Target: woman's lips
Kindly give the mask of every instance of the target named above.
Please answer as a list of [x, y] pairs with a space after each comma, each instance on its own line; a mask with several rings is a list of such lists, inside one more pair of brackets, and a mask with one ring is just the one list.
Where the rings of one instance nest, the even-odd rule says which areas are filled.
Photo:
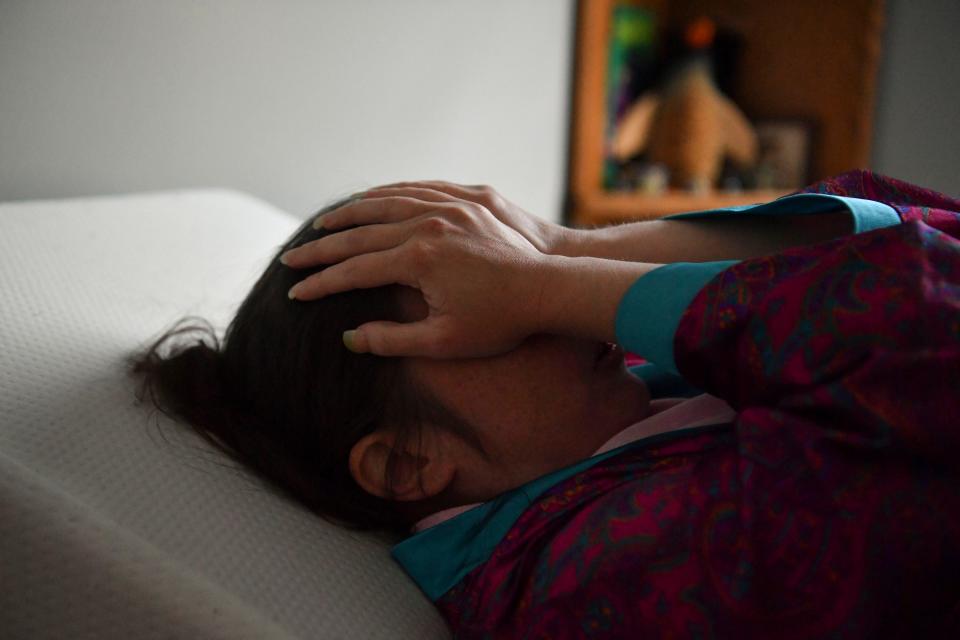
[[604, 342], [599, 344], [595, 360], [594, 368], [609, 364], [619, 363], [623, 361], [623, 351], [616, 343]]

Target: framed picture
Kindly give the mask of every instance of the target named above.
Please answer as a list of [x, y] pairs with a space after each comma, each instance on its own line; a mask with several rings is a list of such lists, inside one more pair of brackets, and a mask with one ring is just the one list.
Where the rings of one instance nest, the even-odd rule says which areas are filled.
[[755, 179], [757, 188], [793, 189], [802, 187], [809, 183], [813, 132], [813, 126], [809, 121], [789, 119], [758, 120], [755, 124], [759, 148]]

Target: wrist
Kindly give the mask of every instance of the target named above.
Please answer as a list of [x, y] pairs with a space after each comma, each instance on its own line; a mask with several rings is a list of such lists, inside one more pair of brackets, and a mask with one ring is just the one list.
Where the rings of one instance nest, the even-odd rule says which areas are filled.
[[574, 257], [580, 257], [586, 255], [582, 250], [582, 246], [586, 238], [587, 230], [568, 227], [561, 225], [552, 225], [553, 228], [549, 230], [549, 239], [547, 243], [547, 249], [546, 253], [557, 256]]
[[616, 342], [615, 322], [617, 310], [625, 293], [637, 279], [663, 265], [659, 264], [629, 262], [589, 257], [573, 257], [560, 255], [544, 256], [536, 331], [598, 341]]

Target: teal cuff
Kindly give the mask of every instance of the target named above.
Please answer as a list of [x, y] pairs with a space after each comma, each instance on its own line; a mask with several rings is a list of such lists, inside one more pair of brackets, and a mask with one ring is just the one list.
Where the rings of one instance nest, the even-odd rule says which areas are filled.
[[[662, 369], [678, 375], [673, 353], [673, 340], [682, 314], [702, 287], [717, 274], [738, 261], [720, 261], [703, 263], [676, 263], [663, 266], [638, 279], [627, 292], [619, 305], [616, 320], [616, 336], [622, 346], [656, 364]], [[803, 193], [783, 197], [767, 203], [676, 214], [662, 218], [666, 220], [706, 218], [727, 215], [813, 215], [845, 209], [851, 214], [853, 221], [853, 235], [902, 223], [898, 214], [891, 206], [874, 200], [826, 194]]]
[[857, 234], [901, 223], [900, 216], [890, 205], [877, 201], [852, 197], [810, 193], [785, 196], [767, 203], [684, 213], [667, 216], [661, 219], [685, 219], [710, 217], [721, 214], [762, 215], [813, 215], [844, 208], [851, 213], [854, 223], [853, 233]]
[[675, 333], [684, 312], [696, 295], [714, 276], [738, 262], [733, 260], [699, 263], [674, 263], [665, 265], [647, 273], [632, 284], [620, 301], [616, 315], [615, 328], [617, 340], [626, 350], [637, 354], [654, 363], [664, 370], [679, 375], [674, 359], [673, 347]]

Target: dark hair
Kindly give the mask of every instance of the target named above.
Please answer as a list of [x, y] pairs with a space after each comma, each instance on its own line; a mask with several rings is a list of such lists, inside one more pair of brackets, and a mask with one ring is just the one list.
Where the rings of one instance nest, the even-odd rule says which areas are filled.
[[[410, 524], [396, 502], [366, 493], [353, 479], [348, 467], [349, 451], [360, 438], [374, 431], [387, 414], [399, 432], [386, 466], [386, 487], [392, 493], [393, 472], [401, 449], [415, 431], [419, 441], [421, 421], [429, 418], [470, 438], [468, 425], [405, 377], [402, 359], [350, 353], [342, 344], [342, 332], [374, 319], [404, 321], [398, 305], [395, 286], [344, 292], [308, 302], [288, 299], [287, 292], [295, 283], [325, 267], [292, 270], [276, 260], [283, 252], [328, 234], [311, 228], [312, 217], [282, 246], [240, 306], [220, 343], [210, 323], [190, 315], [180, 320], [143, 351], [132, 354], [128, 360], [131, 375], [144, 375], [136, 397], [142, 402], [147, 393], [160, 412], [186, 423], [208, 442], [263, 477], [316, 514], [350, 528], [407, 534]], [[171, 341], [176, 343], [165, 356], [160, 351]], [[346, 200], [327, 207], [323, 212], [343, 205]]]

